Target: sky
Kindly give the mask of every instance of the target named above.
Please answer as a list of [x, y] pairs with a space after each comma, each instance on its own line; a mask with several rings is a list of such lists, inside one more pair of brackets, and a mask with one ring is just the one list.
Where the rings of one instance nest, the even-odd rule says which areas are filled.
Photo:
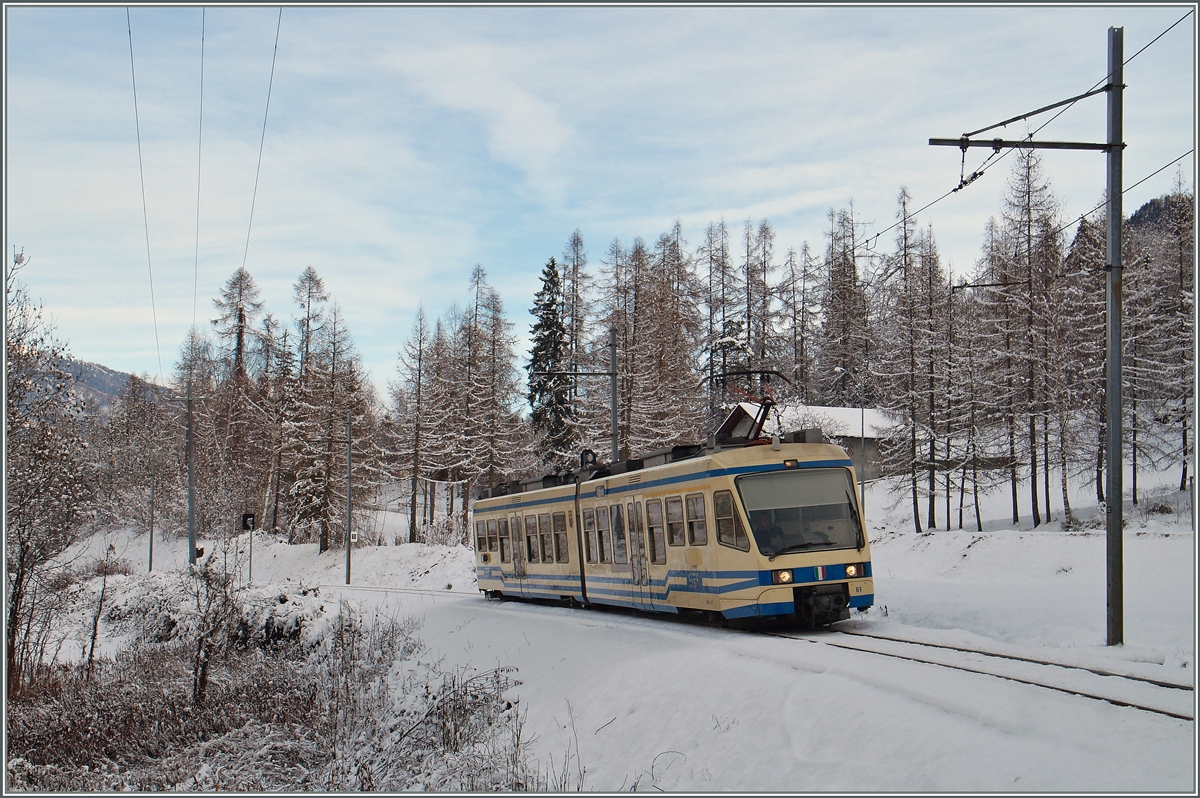
[[[893, 225], [901, 186], [919, 209], [959, 185], [960, 150], [930, 145], [1086, 92], [1107, 75], [1107, 28], [1123, 27], [1126, 59], [1124, 183], [1128, 187], [1192, 150], [1195, 142], [1196, 14], [1138, 52], [1187, 14], [1192, 5], [620, 7], [185, 6], [143, 7], [127, 7], [5, 4], [5, 258], [23, 251], [29, 261], [20, 274], [78, 358], [132, 373], [169, 376], [190, 325], [209, 325], [220, 286], [242, 265], [255, 277], [266, 309], [285, 322], [295, 318], [292, 283], [312, 265], [340, 307], [375, 386], [384, 392], [420, 306], [433, 319], [468, 301], [470, 271], [479, 263], [502, 298], [524, 357], [540, 270], [578, 228], [595, 272], [612, 240], [653, 242], [678, 219], [692, 251], [711, 222], [726, 220], [735, 253], [745, 223], [769, 220], [777, 232], [776, 259], [806, 244], [820, 253], [829, 210], [852, 206], [867, 238]], [[945, 264], [960, 276], [974, 267], [987, 218], [999, 214], [1011, 159], [1004, 159], [968, 187], [917, 215], [919, 225], [932, 226]], [[1042, 151], [1044, 168], [1066, 223], [1100, 204], [1106, 182], [1103, 153]], [[1104, 95], [1077, 102], [1037, 136], [1044, 140], [1099, 142], [1106, 138]], [[1125, 213], [1171, 190], [1180, 169], [1186, 187], [1194, 185], [1195, 159], [1190, 155], [1125, 194]], [[1000, 132], [1016, 139], [1051, 117], [1043, 115]], [[984, 162], [988, 150], [971, 149], [966, 172]], [[883, 252], [894, 246], [893, 230], [878, 237]]]
[[[333, 610], [342, 595], [361, 611], [417, 620], [426, 652], [414, 659], [479, 673], [511, 666], [519, 683], [505, 694], [526, 712], [524, 734], [542, 768], [572, 755], [570, 793], [582, 767], [586, 791], [643, 791], [830, 793], [1196, 794], [1196, 723], [1008, 680], [836, 647], [848, 644], [884, 647], [882, 642], [813, 632], [794, 640], [666, 620], [663, 616], [486, 600], [476, 591], [471, 549], [419, 544], [358, 547], [354, 552], [352, 588], [345, 588], [343, 552], [316, 555], [316, 544], [287, 545], [260, 534], [253, 551], [253, 582], [264, 597], [296, 596], [298, 586], [320, 585], [322, 596], [306, 599]], [[1195, 717], [1195, 540], [1187, 494], [1172, 490], [1176, 471], [1143, 475], [1141, 504], [1127, 504], [1124, 549], [1124, 644], [1106, 647], [1104, 526], [1068, 531], [1057, 520], [1040, 528], [1011, 524], [1004, 490], [985, 497], [983, 528], [915, 534], [904, 507], [891, 509], [891, 482], [869, 483], [866, 505], [875, 581], [876, 606], [834, 628], [1130, 674], [1193, 687], [1192, 693], [1141, 686], [1118, 696], [1109, 677], [1053, 668], [1058, 686], [1138, 702]], [[135, 574], [108, 578], [108, 592], [126, 627], [101, 623], [101, 648], [109, 654], [145, 610], [157, 618], [164, 605], [154, 581], [186, 563], [186, 540], [157, 541], [155, 574], [145, 575], [146, 534], [123, 530], [86, 542], [95, 557], [111, 542]], [[928, 649], [899, 652], [1019, 678], [1045, 679], [1024, 663]], [[95, 594], [84, 594], [74, 634], [87, 640]], [[1073, 507], [1083, 521], [1100, 517], [1082, 482]], [[398, 513], [387, 513], [383, 531], [403, 533]], [[318, 614], [309, 634], [337, 627]], [[247, 536], [236, 540], [246, 567]], [[412, 659], [397, 665], [397, 674], [415, 666]], [[64, 657], [87, 646], [66, 644]]]

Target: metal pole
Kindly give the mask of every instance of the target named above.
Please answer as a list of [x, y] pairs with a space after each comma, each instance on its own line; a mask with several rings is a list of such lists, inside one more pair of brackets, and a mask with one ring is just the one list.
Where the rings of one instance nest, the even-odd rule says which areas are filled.
[[1121, 395], [1122, 377], [1121, 347], [1122, 331], [1122, 231], [1123, 67], [1123, 28], [1108, 29], [1108, 56], [1109, 84], [1107, 116], [1108, 125], [1107, 202], [1108, 229], [1107, 238], [1107, 361], [1106, 366], [1107, 466], [1106, 521], [1107, 545], [1107, 645], [1123, 644], [1123, 552], [1122, 547], [1123, 517], [1122, 399]]
[[154, 465], [152, 461], [150, 473], [150, 491], [149, 514], [149, 556], [148, 571], [153, 572], [153, 546], [154, 524], [154, 500], [155, 474]]
[[859, 475], [860, 487], [860, 505], [865, 515], [865, 473], [867, 461], [866, 462], [865, 439], [865, 412], [862, 385], [863, 384], [859, 383], [860, 391], [860, 447], [862, 459], [862, 469]]
[[196, 524], [195, 501], [194, 448], [193, 413], [192, 385], [189, 377], [187, 389], [187, 436], [186, 447], [188, 475], [188, 522], [189, 544], [188, 554], [189, 564], [194, 565], [196, 561]]
[[346, 537], [346, 585], [351, 584], [351, 525], [352, 511], [351, 490], [352, 484], [351, 480], [352, 468], [351, 456], [352, 452], [352, 411], [348, 411], [347, 418], [347, 499], [345, 537]]
[[615, 463], [618, 459], [618, 433], [617, 410], [617, 364], [616, 331], [614, 327], [610, 331], [610, 359], [611, 393], [610, 401], [611, 415], [611, 462]]

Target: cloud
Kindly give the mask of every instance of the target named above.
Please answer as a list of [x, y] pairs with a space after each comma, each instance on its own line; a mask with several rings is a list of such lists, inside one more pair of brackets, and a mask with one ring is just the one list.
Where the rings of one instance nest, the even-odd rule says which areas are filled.
[[[893, 223], [896, 193], [905, 184], [918, 207], [953, 188], [959, 176], [959, 151], [926, 146], [929, 136], [950, 136], [1083, 91], [1101, 76], [1106, 25], [1126, 23], [1126, 52], [1133, 53], [1183, 14], [1177, 8], [1130, 7], [1115, 21], [1104, 8], [666, 7], [305, 7], [285, 8], [248, 263], [268, 308], [283, 321], [292, 316], [291, 284], [305, 265], [315, 266], [340, 304], [376, 382], [386, 382], [419, 303], [433, 318], [466, 299], [470, 268], [482, 262], [522, 337], [541, 267], [579, 227], [596, 271], [611, 239], [652, 241], [679, 217], [694, 248], [708, 223], [724, 218], [736, 240], [746, 218], [773, 222], [779, 254], [806, 241], [819, 253], [828, 209], [854, 203], [870, 234]], [[64, 333], [107, 365], [141, 371], [156, 367], [127, 365], [153, 338], [124, 9], [8, 8], [6, 211], [10, 240], [36, 259], [26, 275], [51, 310], [59, 309]], [[173, 359], [192, 317], [200, 9], [145, 8], [132, 10], [155, 289], [164, 360]], [[207, 12], [203, 189], [201, 199], [198, 313], [205, 320], [219, 286], [242, 262], [278, 11], [272, 8], [210, 7]], [[1126, 183], [1139, 179], [1191, 146], [1195, 108], [1193, 35], [1184, 23], [1132, 62], [1126, 73]], [[935, 230], [943, 255], [965, 269], [978, 254], [983, 223], [999, 210], [1008, 163], [921, 215]], [[1094, 153], [1049, 153], [1045, 163], [1056, 191], [1076, 214], [1095, 205], [1103, 189], [1103, 159]], [[1103, 135], [1103, 97], [1065, 113], [1047, 132], [1060, 139], [1091, 140]], [[1127, 209], [1170, 188], [1172, 168], [1127, 199]]]
[[453, 44], [448, 46], [393, 53], [380, 57], [381, 64], [398, 72], [432, 103], [480, 117], [486, 126], [488, 150], [494, 159], [522, 171], [528, 187], [549, 204], [561, 203], [565, 188], [555, 170], [559, 157], [572, 139], [573, 130], [562, 121], [555, 107], [521, 84], [513, 66], [522, 62], [515, 49], [481, 44]]

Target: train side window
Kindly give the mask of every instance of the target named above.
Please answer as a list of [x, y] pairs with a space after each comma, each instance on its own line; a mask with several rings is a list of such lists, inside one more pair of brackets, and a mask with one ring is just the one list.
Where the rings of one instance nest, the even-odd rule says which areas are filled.
[[647, 524], [649, 533], [647, 542], [649, 549], [649, 556], [651, 563], [658, 564], [666, 563], [666, 553], [662, 503], [659, 499], [646, 501]]
[[612, 561], [612, 547], [611, 534], [609, 524], [609, 515], [608, 508], [602, 506], [596, 508], [596, 521], [599, 543], [598, 550], [600, 563], [608, 563]]
[[480, 553], [487, 551], [487, 543], [485, 529], [485, 524], [482, 520], [475, 523], [477, 539], [476, 551]]
[[537, 563], [540, 559], [537, 529], [537, 521], [536, 516], [529, 515], [524, 518], [527, 558], [527, 563]]
[[690, 545], [703, 546], [707, 544], [707, 535], [704, 494], [691, 494], [686, 497], [688, 541]]
[[550, 514], [540, 514], [538, 517], [538, 525], [541, 541], [541, 545], [542, 561], [548, 563], [554, 561], [551, 523]]
[[745, 551], [749, 551], [749, 540], [743, 525], [734, 505], [731, 492], [727, 490], [714, 493], [714, 515], [716, 520], [719, 544]]
[[585, 553], [586, 561], [592, 563], [596, 562], [597, 543], [596, 542], [596, 528], [594, 511], [591, 509], [584, 509], [582, 513], [583, 523], [585, 533], [584, 537]]
[[511, 553], [512, 555], [509, 533], [509, 524], [507, 518], [502, 518], [498, 520], [499, 534], [500, 558], [502, 563], [507, 563], [511, 561]]
[[556, 562], [564, 563], [569, 561], [566, 515], [562, 512], [553, 514], [552, 521], [554, 536], [554, 552]]
[[488, 519], [486, 523], [488, 543], [488, 550], [492, 552], [498, 552], [499, 550], [497, 523], [496, 519]]
[[684, 530], [685, 526], [682, 499], [678, 497], [670, 497], [665, 500], [666, 510], [666, 523], [669, 546], [683, 546], [685, 542]]
[[620, 564], [628, 563], [626, 536], [621, 504], [611, 505], [611, 515], [613, 539], [614, 543], [613, 562]]

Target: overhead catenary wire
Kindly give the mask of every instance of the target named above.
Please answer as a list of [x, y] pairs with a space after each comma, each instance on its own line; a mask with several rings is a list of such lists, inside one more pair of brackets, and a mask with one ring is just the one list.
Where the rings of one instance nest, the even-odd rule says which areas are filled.
[[[1076, 217], [1054, 229], [1039, 235], [1033, 245], [1035, 249], [1048, 239], [1081, 222], [1095, 212], [1104, 208], [1108, 204], [1106, 199], [1088, 211]], [[1153, 172], [1147, 175], [1128, 187], [1122, 190], [1121, 195], [1123, 196], [1143, 183], [1154, 177], [1193, 153], [1195, 148], [1192, 148], [1182, 154]], [[974, 288], [1003, 286], [1007, 283], [994, 283], [969, 286], [962, 286]]]
[[[1007, 156], [1011, 150], [1007, 149], [993, 152], [968, 177], [961, 173], [959, 185], [924, 206], [864, 240], [863, 248], [867, 253], [875, 246], [880, 236], [907, 222], [921, 213], [974, 182]], [[1096, 82], [1088, 91], [1062, 103], [1056, 103], [1028, 113], [982, 129], [975, 132], [976, 134], [1053, 109], [1065, 104], [1054, 116], [1025, 137], [1030, 140], [1080, 100], [1098, 93], [1096, 89], [1110, 82], [1110, 74], [1106, 74], [1101, 80]], [[1161, 32], [1129, 58], [1123, 60], [1122, 65], [1128, 64], [1167, 34], [1171, 30], [1194, 13], [1196, 9], [1189, 9], [1184, 15]], [[1159, 173], [1191, 152], [1186, 153], [1137, 183], [1132, 188]], [[855, 257], [859, 254], [856, 247], [853, 253]], [[1125, 189], [1122, 194], [1126, 193], [1129, 189]]]
[[[1065, 106], [1049, 119], [1032, 132], [1025, 137], [1030, 140], [1038, 133], [1071, 108], [1079, 100], [1097, 93], [1097, 89], [1103, 85], [1111, 84], [1111, 74], [1106, 74], [1103, 78], [1095, 83], [1087, 92], [1068, 101], [1064, 101]], [[1164, 36], [1169, 31], [1194, 13], [1194, 9], [1190, 9], [1185, 15], [1163, 31], [1134, 54], [1123, 61], [1122, 67], [1128, 64]], [[1011, 150], [1006, 149], [1001, 152], [993, 152], [974, 173], [970, 182], [982, 176], [985, 171], [1003, 160]], [[1035, 115], [1042, 111], [1052, 109], [1062, 104], [1057, 104], [1007, 121], [1009, 122]], [[982, 130], [989, 130], [995, 127], [1008, 124], [1004, 122]], [[959, 186], [964, 187], [965, 183]]]
[[140, 120], [138, 110], [136, 86], [136, 74], [132, 36], [130, 9], [127, 6], [127, 26], [131, 60], [131, 71], [135, 117], [135, 128], [136, 132], [139, 166], [139, 174], [143, 209], [144, 227], [151, 300], [152, 318], [155, 336], [159, 380], [163, 380], [163, 373], [156, 314], [152, 264], [148, 225], [148, 210], [147, 206], [141, 143], [140, 138]]
[[[1164, 171], [1168, 168], [1194, 152], [1194, 147], [1138, 181], [1132, 185], [1122, 190], [1121, 195], [1123, 196], [1133, 189]], [[1107, 199], [1098, 205], [1069, 222], [1044, 235], [1041, 240], [1044, 241], [1046, 237], [1056, 234], [1082, 221], [1088, 216], [1107, 205]]]
[[193, 330], [195, 330], [197, 319], [198, 278], [198, 258], [200, 218], [202, 148], [204, 93], [204, 52], [205, 42], [206, 8], [202, 8], [201, 52], [200, 65], [199, 127], [198, 136], [197, 177], [195, 243], [194, 276], [193, 309]]
[[242, 267], [244, 270], [247, 260], [258, 185], [263, 153], [270, 101], [273, 84], [273, 77], [277, 55], [282, 13], [282, 7], [280, 7], [272, 61], [264, 119], [254, 187], [245, 249]]

